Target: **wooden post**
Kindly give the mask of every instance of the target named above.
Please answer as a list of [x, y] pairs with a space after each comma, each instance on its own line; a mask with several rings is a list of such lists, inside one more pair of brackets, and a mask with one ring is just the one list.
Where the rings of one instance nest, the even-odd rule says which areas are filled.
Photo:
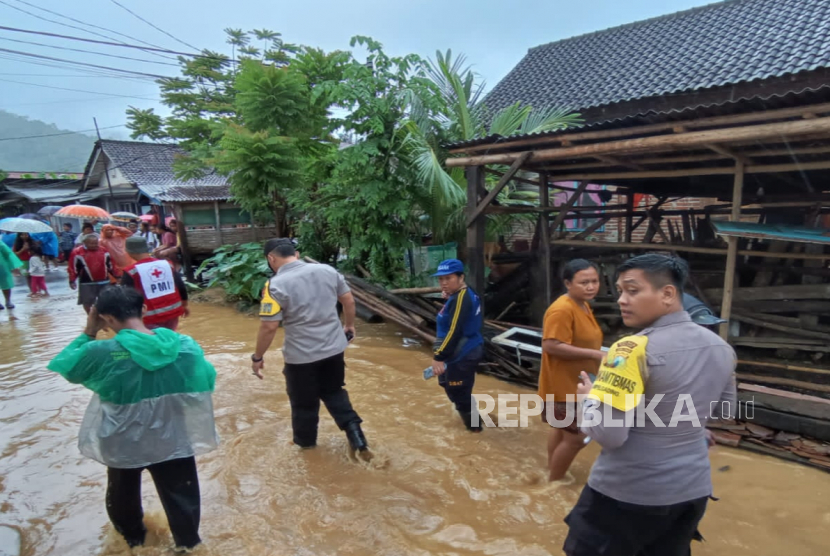
[[[483, 305], [484, 299], [485, 281], [484, 248], [486, 216], [481, 214], [468, 224], [466, 241], [467, 245], [467, 263], [469, 270], [468, 283], [480, 297]], [[476, 214], [478, 206], [479, 191], [484, 188], [484, 172], [482, 166], [471, 166], [466, 168], [467, 186], [467, 217], [469, 218]]]
[[[733, 236], [727, 236], [728, 247], [727, 251], [726, 268], [724, 283], [724, 289], [721, 310], [721, 318], [728, 321], [731, 317], [731, 313], [737, 260], [738, 242], [738, 238]], [[736, 160], [733, 189], [732, 202], [731, 221], [738, 221], [740, 218], [740, 214], [742, 199], [742, 193], [744, 178], [744, 164]], [[720, 325], [720, 335], [725, 341], [728, 337], [729, 322]]]
[[625, 221], [625, 237], [624, 241], [627, 243], [632, 243], [633, 225], [634, 199], [634, 193], [628, 193], [626, 197], [627, 213]]
[[220, 216], [219, 205], [218, 201], [214, 201], [215, 222], [216, 236], [217, 247], [222, 247], [223, 243], [221, 228], [221, 223]]
[[[550, 243], [551, 237], [548, 218], [550, 213], [544, 212], [540, 214], [541, 224], [540, 232], [541, 230], [540, 245], [541, 255], [540, 262], [543, 268], [544, 306], [547, 308], [552, 302], [552, 288], [551, 247]], [[550, 205], [549, 196], [548, 175], [544, 172], [539, 173], [540, 185], [539, 198], [541, 207], [546, 207]]]
[[178, 235], [180, 242], [180, 249], [186, 278], [191, 281], [195, 281], [194, 272], [188, 246], [187, 236], [185, 227], [185, 223], [183, 220], [183, 207], [177, 204], [173, 206], [174, 215], [178, 224]]

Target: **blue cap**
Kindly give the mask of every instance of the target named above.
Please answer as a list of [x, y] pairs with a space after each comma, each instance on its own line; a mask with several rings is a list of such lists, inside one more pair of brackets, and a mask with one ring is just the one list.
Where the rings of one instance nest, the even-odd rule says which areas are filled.
[[460, 260], [454, 259], [449, 259], [441, 262], [439, 265], [436, 273], [432, 275], [433, 277], [444, 276], [464, 272], [464, 264]]

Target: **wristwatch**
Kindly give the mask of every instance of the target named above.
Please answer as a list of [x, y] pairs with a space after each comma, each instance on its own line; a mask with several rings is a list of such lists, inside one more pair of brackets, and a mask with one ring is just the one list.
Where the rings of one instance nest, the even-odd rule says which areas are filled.
[[261, 357], [257, 358], [255, 353], [251, 355], [251, 360], [254, 362], [260, 362], [262, 361], [264, 357]]

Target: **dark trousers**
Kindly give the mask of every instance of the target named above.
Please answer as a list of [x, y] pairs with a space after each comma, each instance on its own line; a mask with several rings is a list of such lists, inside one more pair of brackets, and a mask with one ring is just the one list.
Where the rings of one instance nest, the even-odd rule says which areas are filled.
[[444, 389], [450, 401], [454, 403], [457, 410], [464, 418], [472, 412], [472, 402], [471, 397], [475, 382], [477, 368], [483, 356], [483, 347], [476, 347], [459, 361], [447, 364], [445, 373], [438, 377], [439, 383]]
[[[198, 532], [200, 519], [200, 493], [195, 458], [189, 457], [162, 462], [146, 467], [152, 477], [166, 514], [173, 538], [177, 547], [192, 548], [201, 542]], [[143, 510], [141, 502], [141, 474], [144, 468], [126, 469], [108, 468], [108, 484], [106, 496], [106, 506], [109, 517], [115, 528], [122, 535], [131, 547], [143, 545], [145, 539], [146, 531], [143, 521]]]
[[322, 401], [340, 429], [344, 430], [351, 423], [360, 424], [362, 421], [351, 405], [345, 386], [345, 367], [344, 352], [316, 362], [302, 364], [286, 364], [283, 372], [286, 380], [286, 387], [291, 407], [293, 435], [294, 443], [302, 447], [309, 447], [316, 445], [320, 403]]
[[702, 539], [696, 529], [705, 512], [708, 497], [701, 498], [667, 506], [646, 506], [621, 502], [602, 494], [586, 485], [576, 505], [565, 520], [570, 529], [563, 548], [566, 556], [691, 556], [691, 540]]

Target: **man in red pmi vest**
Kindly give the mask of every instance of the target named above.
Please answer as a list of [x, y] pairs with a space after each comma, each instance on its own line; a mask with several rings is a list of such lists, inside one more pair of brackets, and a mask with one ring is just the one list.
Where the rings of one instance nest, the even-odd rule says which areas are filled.
[[146, 240], [138, 234], [126, 239], [126, 252], [138, 262], [125, 268], [121, 281], [122, 285], [135, 288], [144, 296], [145, 304], [143, 319], [145, 326], [150, 329], [163, 327], [176, 331], [180, 317], [189, 315], [187, 304], [188, 294], [183, 280], [168, 261], [151, 257]]

